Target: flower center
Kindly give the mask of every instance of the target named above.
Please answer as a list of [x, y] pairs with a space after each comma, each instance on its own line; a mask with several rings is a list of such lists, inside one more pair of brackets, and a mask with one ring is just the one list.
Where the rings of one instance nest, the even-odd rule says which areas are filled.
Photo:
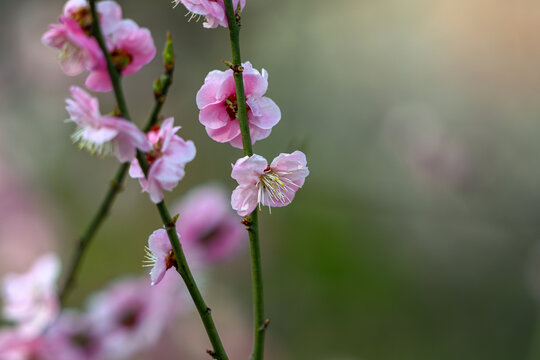
[[88, 333], [84, 332], [79, 332], [71, 336], [71, 340], [74, 345], [79, 348], [85, 350], [89, 349], [92, 343], [92, 338]]
[[294, 192], [294, 189], [299, 187], [293, 181], [283, 175], [289, 174], [285, 172], [277, 172], [267, 166], [262, 175], [260, 175], [259, 181], [256, 185], [258, 188], [258, 198], [259, 208], [262, 203], [269, 206], [276, 203], [285, 204], [289, 203], [291, 200], [286, 193]]
[[91, 36], [92, 32], [92, 26], [93, 20], [91, 12], [89, 8], [87, 7], [80, 7], [77, 11], [71, 14], [71, 18], [76, 21], [84, 32], [89, 36]]
[[139, 322], [141, 313], [139, 307], [133, 307], [124, 312], [120, 318], [120, 324], [125, 327], [130, 329], [135, 327]]
[[[146, 154], [146, 158], [149, 164], [151, 167], [153, 163], [163, 155], [162, 151], [163, 140], [159, 139], [153, 146], [151, 150], [147, 153]], [[152, 128], [152, 131], [156, 131], [155, 128]], [[159, 126], [158, 129], [156, 130], [159, 130]]]
[[198, 242], [203, 245], [209, 246], [213, 244], [218, 237], [218, 236], [221, 232], [223, 228], [223, 227], [218, 224], [218, 225], [214, 227], [209, 229], [201, 234], [198, 238]]
[[[238, 105], [236, 93], [235, 93], [231, 95], [225, 100], [226, 106], [226, 110], [230, 118], [230, 120], [235, 120], [237, 117], [238, 109]], [[251, 110], [249, 106], [249, 105], [246, 104], [246, 111], [250, 111]]]
[[116, 68], [119, 72], [122, 72], [132, 61], [132, 56], [122, 49], [114, 49], [111, 53], [111, 57], [114, 64]]

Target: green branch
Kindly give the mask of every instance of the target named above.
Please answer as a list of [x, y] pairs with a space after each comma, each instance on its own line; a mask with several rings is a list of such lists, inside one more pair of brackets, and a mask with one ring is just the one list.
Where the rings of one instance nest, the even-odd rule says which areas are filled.
[[130, 164], [126, 163], [121, 165], [112, 181], [108, 191], [96, 214], [91, 221], [86, 230], [80, 238], [69, 268], [65, 282], [59, 292], [59, 299], [61, 304], [64, 305], [66, 298], [74, 286], [79, 269], [84, 255], [88, 246], [99, 228], [109, 213], [113, 203], [116, 197], [120, 191], [128, 169]]
[[[188, 266], [185, 256], [175, 229], [175, 222], [171, 217], [164, 201], [157, 204], [156, 205], [164, 225], [167, 231], [178, 265], [177, 271], [182, 277], [198, 311], [214, 350], [210, 352], [215, 359], [224, 360], [228, 360], [228, 358], [212, 318], [210, 309], [205, 303]], [[125, 119], [130, 120], [129, 114], [121, 86], [120, 75], [114, 65], [110, 55], [106, 47], [100, 27], [99, 21], [94, 21], [93, 24], [94, 35], [107, 61], [107, 67], [113, 86], [114, 92], [120, 112]], [[146, 177], [148, 173], [149, 165], [143, 152], [137, 151], [137, 159]], [[95, 0], [89, 0], [93, 20], [98, 18], [95, 4]]]
[[[249, 234], [250, 242], [253, 291], [254, 317], [254, 340], [252, 358], [254, 360], [262, 360], [264, 356], [264, 342], [266, 330], [269, 322], [265, 317], [264, 312], [264, 302], [262, 268], [259, 237], [257, 208], [248, 217], [244, 218], [244, 223]], [[230, 40], [232, 55], [232, 64], [231, 68], [234, 72], [234, 76], [238, 109], [237, 117], [240, 127], [244, 151], [244, 155], [249, 156], [253, 155], [253, 152], [249, 129], [247, 114], [246, 99], [243, 80], [239, 37], [240, 33], [240, 15], [235, 13], [233, 6], [232, 0], [225, 0], [224, 2], [228, 21]]]

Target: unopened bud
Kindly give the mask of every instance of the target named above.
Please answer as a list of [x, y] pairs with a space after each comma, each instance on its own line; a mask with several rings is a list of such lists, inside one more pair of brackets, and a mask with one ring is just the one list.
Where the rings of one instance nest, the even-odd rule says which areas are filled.
[[172, 72], [174, 68], [175, 60], [175, 56], [174, 54], [172, 38], [170, 32], [168, 32], [167, 35], [167, 40], [164, 48], [163, 55], [165, 71], [168, 74], [172, 73]]

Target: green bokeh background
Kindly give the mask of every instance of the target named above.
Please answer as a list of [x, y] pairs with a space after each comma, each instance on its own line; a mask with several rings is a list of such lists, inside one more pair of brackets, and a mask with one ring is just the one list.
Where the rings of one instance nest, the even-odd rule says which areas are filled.
[[[540, 286], [539, 217], [540, 89], [540, 3], [530, 0], [406, 0], [264, 1], [248, 0], [242, 26], [242, 56], [257, 68], [266, 68], [271, 76], [268, 94], [281, 108], [283, 117], [269, 138], [256, 143], [254, 151], [270, 159], [280, 153], [300, 149], [306, 152], [311, 173], [292, 205], [261, 216], [267, 314], [271, 319], [268, 347], [278, 349], [273, 359], [376, 360], [535, 359], [536, 295]], [[93, 214], [117, 166], [114, 158], [99, 160], [77, 150], [70, 142], [71, 124], [65, 124], [64, 102], [71, 84], [82, 84], [84, 77], [64, 77], [55, 60], [56, 52], [40, 44], [41, 33], [59, 16], [63, 1], [4, 1], [0, 1], [0, 156], [39, 198], [39, 207], [53, 216], [62, 258], [68, 260], [76, 238]], [[183, 126], [180, 135], [196, 143], [198, 154], [180, 185], [165, 198], [171, 203], [197, 184], [220, 180], [231, 191], [235, 185], [230, 176], [230, 164], [242, 155], [238, 149], [211, 141], [199, 123], [195, 95], [209, 70], [224, 69], [221, 60], [231, 59], [226, 29], [204, 30], [200, 23], [186, 22], [184, 7], [173, 8], [167, 0], [141, 1], [121, 1], [126, 16], [151, 29], [159, 49], [164, 44], [166, 31], [172, 32], [177, 58], [176, 79], [163, 112]], [[159, 217], [138, 184], [128, 178], [126, 188], [88, 253], [77, 290], [69, 300], [74, 307], [117, 275], [143, 272], [140, 265], [147, 236], [159, 226]], [[249, 323], [252, 310], [248, 251], [233, 261], [219, 266], [208, 283], [207, 300], [215, 314], [219, 314], [223, 295], [211, 287], [225, 288]], [[130, 113], [138, 124], [144, 124], [153, 104], [151, 83], [161, 72], [159, 56], [149, 66], [124, 80]], [[113, 107], [111, 95], [100, 95], [102, 111]], [[229, 325], [218, 321], [218, 329]]]

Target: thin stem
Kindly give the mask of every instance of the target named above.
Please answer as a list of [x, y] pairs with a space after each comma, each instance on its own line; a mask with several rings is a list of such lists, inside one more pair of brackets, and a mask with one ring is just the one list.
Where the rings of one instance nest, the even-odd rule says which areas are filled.
[[228, 358], [219, 336], [218, 332], [211, 315], [211, 310], [206, 304], [197, 286], [189, 267], [177, 235], [175, 221], [171, 217], [163, 200], [160, 203], [156, 204], [164, 225], [166, 226], [166, 230], [172, 245], [178, 266], [177, 270], [183, 279], [190, 294], [195, 304], [209, 338], [214, 350], [210, 354], [216, 359], [228, 360]]
[[[254, 360], [262, 360], [264, 356], [264, 343], [266, 328], [269, 322], [265, 317], [264, 312], [264, 302], [263, 285], [262, 268], [259, 237], [257, 208], [249, 216], [244, 219], [244, 223], [249, 234], [250, 242], [253, 290], [254, 332], [254, 340], [252, 358]], [[244, 151], [244, 155], [249, 156], [253, 155], [253, 150], [250, 135], [247, 115], [246, 98], [245, 94], [241, 63], [240, 43], [239, 39], [240, 31], [240, 15], [235, 13], [232, 0], [226, 0], [224, 1], [228, 24], [232, 55], [232, 68], [234, 76], [238, 109], [237, 117], [240, 127]]]
[[[205, 303], [192, 275], [176, 232], [175, 219], [172, 219], [164, 201], [156, 205], [169, 237], [178, 266], [177, 271], [182, 277], [185, 283], [197, 309], [204, 325], [208, 336], [213, 347], [213, 351], [208, 352], [216, 359], [223, 360], [228, 360], [228, 358], [212, 318], [210, 309]], [[118, 107], [124, 118], [130, 120], [128, 111], [122, 89], [119, 74], [113, 63], [104, 41], [100, 28], [99, 21], [94, 21], [94, 34], [102, 51], [106, 57], [108, 71], [111, 79]], [[137, 151], [137, 159], [146, 177], [148, 175], [149, 165], [144, 153]], [[90, 0], [89, 3], [93, 19], [98, 19], [95, 3], [95, 0]]]
[[[125, 163], [119, 167], [115, 176], [111, 182], [109, 189], [98, 210], [90, 222], [86, 230], [80, 237], [63, 285], [59, 292], [59, 300], [63, 306], [67, 297], [75, 285], [77, 275], [87, 248], [93, 238], [106, 218], [121, 188], [129, 167], [129, 163]], [[165, 59], [165, 73], [156, 82], [160, 83], [159, 93], [155, 93], [155, 103], [148, 121], [144, 128], [144, 132], [148, 131], [151, 127], [157, 123], [160, 113], [172, 82], [174, 66], [174, 62], [168, 63]], [[171, 41], [169, 35], [166, 47], [166, 51]], [[173, 53], [171, 48], [168, 53]]]
[[69, 268], [65, 282], [59, 293], [59, 299], [61, 304], [64, 305], [66, 299], [75, 284], [77, 274], [87, 248], [96, 232], [107, 216], [113, 203], [121, 188], [126, 174], [129, 167], [129, 163], [125, 163], [121, 165], [112, 181], [108, 191], [96, 214], [91, 221], [86, 230], [80, 238]]

